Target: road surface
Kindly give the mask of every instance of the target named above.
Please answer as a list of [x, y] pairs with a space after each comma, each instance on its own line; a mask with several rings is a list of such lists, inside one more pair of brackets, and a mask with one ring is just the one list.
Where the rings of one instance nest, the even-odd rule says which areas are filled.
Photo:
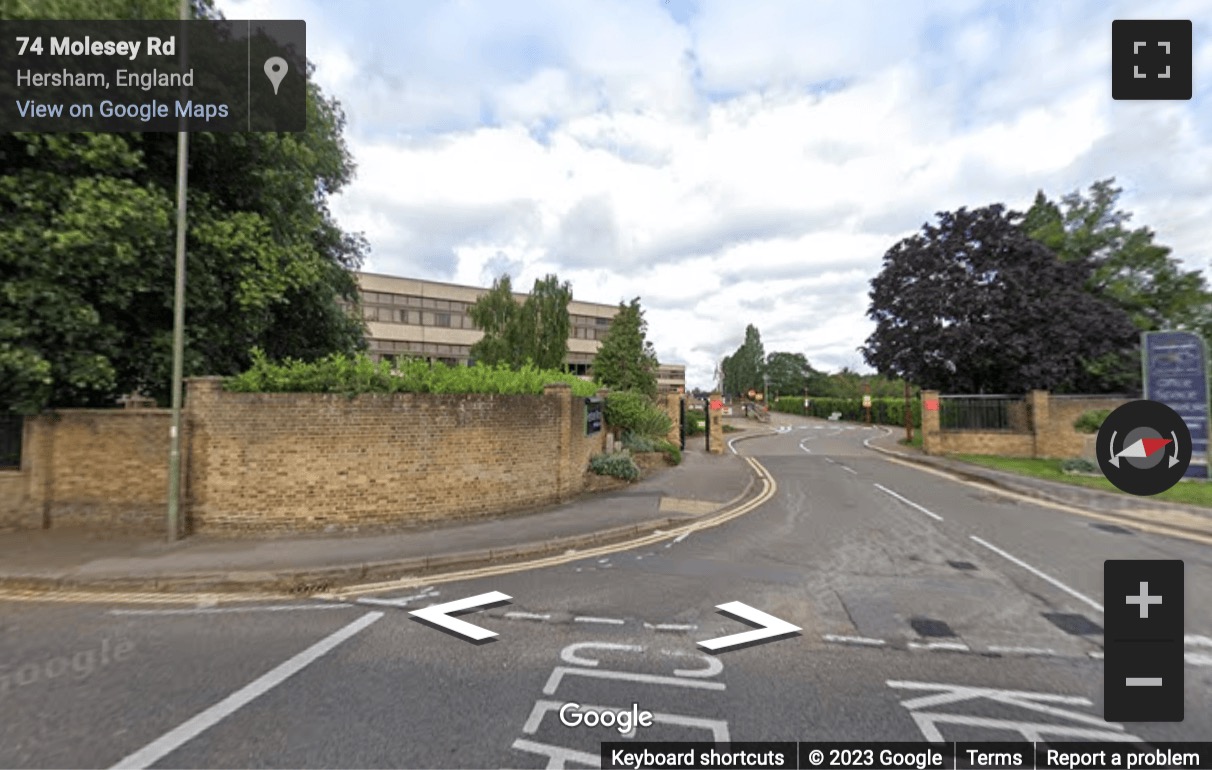
[[[561, 703], [652, 711], [655, 724], [638, 730], [639, 740], [837, 741], [1202, 740], [1212, 734], [1212, 550], [1200, 543], [1111, 527], [1092, 519], [1019, 501], [886, 458], [862, 446], [878, 429], [779, 416], [780, 432], [734, 443], [735, 452], [755, 459], [774, 480], [772, 498], [746, 515], [679, 539], [551, 567], [448, 582], [433, 581], [348, 599], [175, 608], [33, 603], [0, 604], [0, 636], [7, 648], [0, 674], [0, 767], [573, 767], [596, 766], [600, 742], [623, 739], [615, 728], [565, 727], [557, 715]], [[1108, 559], [1183, 559], [1186, 564], [1186, 720], [1169, 724], [1107, 724], [1102, 717], [1103, 560]], [[490, 643], [470, 644], [410, 618], [410, 610], [496, 590], [512, 602], [460, 618], [499, 633]], [[707, 655], [695, 643], [749, 629], [715, 608], [738, 600], [803, 629], [773, 642]]]

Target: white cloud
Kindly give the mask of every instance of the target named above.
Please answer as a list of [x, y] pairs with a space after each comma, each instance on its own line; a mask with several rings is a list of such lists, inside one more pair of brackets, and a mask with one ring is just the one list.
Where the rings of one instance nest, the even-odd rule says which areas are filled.
[[346, 106], [358, 178], [333, 206], [345, 227], [366, 232], [373, 249], [370, 267], [379, 271], [482, 284], [507, 268], [522, 287], [551, 270], [572, 281], [577, 299], [614, 303], [639, 295], [648, 311], [650, 335], [663, 359], [686, 362], [691, 384], [708, 386], [717, 360], [739, 345], [748, 322], [762, 330], [766, 349], [805, 352], [818, 367], [861, 366], [857, 348], [870, 332], [865, 294], [887, 248], [941, 210], [999, 202], [1025, 209], [1039, 188], [1053, 198], [1111, 175], [1127, 190], [1121, 202], [1193, 268], [1207, 268], [1212, 255], [1212, 92], [1212, 42], [1212, 17], [1200, 2], [1152, 3], [1146, 17], [1195, 19], [1197, 98], [1189, 102], [1116, 102], [1110, 99], [1110, 22], [1141, 15], [1132, 3], [861, 2], [761, 3], [701, 0], [681, 24], [656, 0], [421, 3], [230, 0], [221, 4], [229, 18], [306, 18], [317, 80]]

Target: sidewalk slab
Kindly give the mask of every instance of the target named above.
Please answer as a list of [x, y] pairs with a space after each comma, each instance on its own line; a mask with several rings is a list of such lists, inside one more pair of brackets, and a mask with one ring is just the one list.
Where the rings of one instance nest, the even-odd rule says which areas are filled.
[[70, 529], [0, 532], [0, 588], [65, 588], [91, 590], [216, 591], [239, 590], [297, 590], [302, 586], [323, 589], [370, 578], [379, 579], [525, 559], [622, 540], [674, 526], [734, 505], [756, 491], [754, 471], [739, 456], [707, 454], [691, 439], [680, 466], [660, 470], [649, 478], [616, 491], [585, 495], [571, 502], [540, 510], [384, 533], [300, 536], [250, 539], [193, 536], [171, 543], [154, 536], [102, 536]]

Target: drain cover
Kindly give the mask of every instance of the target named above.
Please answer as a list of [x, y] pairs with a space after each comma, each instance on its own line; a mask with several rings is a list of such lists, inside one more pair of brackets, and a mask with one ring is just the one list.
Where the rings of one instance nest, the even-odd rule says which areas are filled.
[[976, 570], [977, 568], [975, 564], [965, 561], [948, 561], [948, 564], [955, 569], [960, 570]]
[[1115, 524], [1093, 523], [1091, 526], [1102, 531], [1115, 534], [1126, 534], [1131, 535], [1135, 533], [1131, 530]]
[[1060, 629], [1072, 635], [1098, 635], [1103, 633], [1103, 629], [1083, 615], [1070, 613], [1041, 613], [1044, 618]]
[[951, 629], [947, 623], [940, 620], [925, 618], [910, 618], [910, 625], [919, 636], [924, 637], [956, 637], [955, 632]]

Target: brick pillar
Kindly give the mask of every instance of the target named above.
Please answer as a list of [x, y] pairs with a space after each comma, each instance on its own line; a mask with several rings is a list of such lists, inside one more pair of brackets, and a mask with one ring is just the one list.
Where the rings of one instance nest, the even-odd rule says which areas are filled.
[[680, 444], [680, 405], [682, 396], [676, 392], [665, 395], [665, 410], [672, 420], [672, 426], [665, 439], [676, 445]]
[[1029, 396], [1030, 420], [1029, 426], [1033, 436], [1033, 456], [1037, 458], [1048, 456], [1049, 434], [1051, 429], [1050, 410], [1050, 395], [1048, 390], [1032, 390]]
[[[940, 396], [939, 391], [931, 390], [923, 390], [921, 394], [922, 406], [922, 425], [923, 451], [927, 454], [942, 454], [939, 402]], [[931, 404], [935, 405], [932, 410], [927, 407]]]
[[572, 452], [574, 429], [574, 421], [579, 417], [583, 425], [584, 416], [583, 409], [574, 409], [571, 387], [566, 383], [553, 383], [545, 386], [543, 392], [545, 398], [554, 399], [557, 407], [557, 444], [554, 455], [556, 466], [556, 498], [561, 501], [571, 496], [573, 483]]
[[710, 437], [710, 450], [712, 454], [722, 454], [724, 450], [724, 436], [722, 424], [722, 409], [710, 409], [710, 403], [723, 401], [721, 394], [714, 392], [710, 395], [707, 413], [707, 427]]

